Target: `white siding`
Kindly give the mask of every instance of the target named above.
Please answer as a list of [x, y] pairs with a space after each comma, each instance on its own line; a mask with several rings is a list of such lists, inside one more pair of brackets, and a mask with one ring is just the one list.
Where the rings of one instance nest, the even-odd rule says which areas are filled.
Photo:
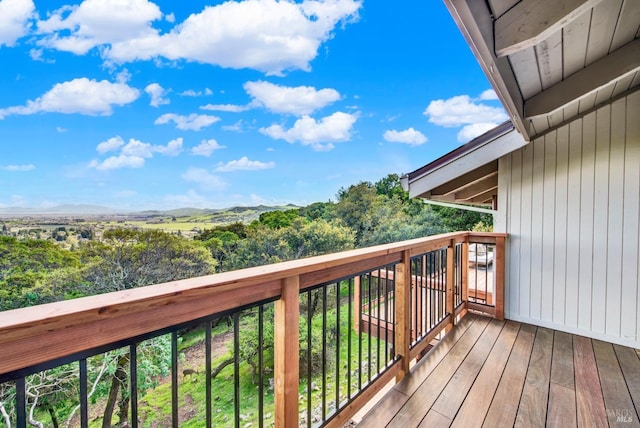
[[500, 192], [506, 214], [505, 231], [510, 234], [508, 250], [506, 309], [508, 318], [532, 323], [640, 348], [640, 163], [640, 90], [539, 138], [502, 159], [500, 163]]

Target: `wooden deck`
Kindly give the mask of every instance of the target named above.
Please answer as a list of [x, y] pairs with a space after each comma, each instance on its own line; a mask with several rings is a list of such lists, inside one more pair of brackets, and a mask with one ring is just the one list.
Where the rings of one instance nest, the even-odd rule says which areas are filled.
[[476, 315], [466, 315], [459, 324], [412, 369], [412, 374], [393, 387], [365, 416], [358, 426], [365, 427], [512, 427], [605, 427], [609, 426], [640, 427], [640, 351], [575, 335], [511, 321], [498, 321]]

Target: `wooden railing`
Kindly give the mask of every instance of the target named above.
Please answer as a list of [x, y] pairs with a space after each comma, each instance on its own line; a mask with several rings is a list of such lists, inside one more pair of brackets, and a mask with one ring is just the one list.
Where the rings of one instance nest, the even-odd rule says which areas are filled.
[[[503, 319], [505, 242], [506, 234], [459, 232], [418, 239], [156, 285], [141, 288], [9, 311], [0, 312], [0, 383], [12, 381], [18, 390], [27, 376], [42, 370], [82, 359], [91, 352], [114, 348], [119, 342], [135, 349], [135, 340], [142, 340], [155, 332], [169, 331], [187, 323], [199, 321], [275, 300], [274, 331], [274, 420], [277, 427], [298, 427], [300, 386], [299, 337], [301, 294], [335, 283], [335, 293], [340, 294], [340, 283], [349, 282], [349, 328], [371, 336], [373, 326], [363, 333], [361, 323], [369, 322], [365, 319], [374, 302], [358, 305], [359, 285], [366, 276], [371, 283], [384, 277], [393, 284], [378, 289], [376, 296], [391, 318], [377, 323], [378, 335], [384, 325], [384, 341], [392, 332], [393, 344], [385, 344], [385, 353], [390, 356], [372, 376], [369, 368], [369, 379], [352, 393], [350, 387], [344, 403], [338, 391], [334, 411], [320, 422], [325, 426], [342, 426], [382, 388], [390, 381], [410, 374], [410, 361], [424, 351], [432, 340], [450, 329], [467, 310], [480, 311], [499, 319]], [[492, 300], [480, 302], [469, 296], [478, 291], [469, 289], [470, 269], [478, 269], [469, 263], [469, 242], [492, 245]], [[434, 317], [425, 312], [437, 305], [440, 316]], [[25, 400], [24, 393], [17, 392], [17, 401]], [[25, 404], [18, 402], [16, 408], [25, 410]], [[177, 377], [177, 369], [173, 368], [173, 378]]]

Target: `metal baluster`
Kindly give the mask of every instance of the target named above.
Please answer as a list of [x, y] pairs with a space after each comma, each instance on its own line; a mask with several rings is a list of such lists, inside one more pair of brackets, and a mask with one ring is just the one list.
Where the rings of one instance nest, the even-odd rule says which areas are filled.
[[135, 343], [130, 345], [129, 356], [130, 354], [130, 392], [131, 414], [131, 424], [132, 428], [137, 428], [138, 424], [138, 398], [137, 391], [138, 387], [137, 382], [137, 347]]
[[171, 334], [171, 352], [172, 364], [171, 368], [172, 384], [172, 425], [177, 428], [179, 424], [178, 403], [178, 360], [177, 331], [173, 331]]
[[234, 405], [235, 427], [238, 428], [240, 427], [240, 398], [239, 375], [240, 352], [239, 351], [239, 314], [240, 313], [236, 312], [233, 319], [234, 323]]
[[87, 365], [87, 361], [88, 360], [84, 359], [79, 360], [80, 390], [80, 423], [82, 428], [88, 428], [88, 392]]
[[205, 400], [206, 404], [206, 428], [212, 428], [212, 396], [211, 375], [212, 353], [211, 349], [212, 343], [211, 321], [207, 321], [205, 324], [205, 369], [206, 391], [206, 396]]

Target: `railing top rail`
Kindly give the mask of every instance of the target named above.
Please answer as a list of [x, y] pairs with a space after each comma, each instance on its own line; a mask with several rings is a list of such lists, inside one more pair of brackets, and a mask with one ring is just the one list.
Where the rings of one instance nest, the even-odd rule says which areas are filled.
[[494, 239], [505, 234], [456, 232], [303, 259], [188, 279], [32, 307], [0, 312], [0, 373], [4, 373], [46, 360], [111, 343], [249, 304], [280, 296], [282, 279], [293, 276], [300, 276], [300, 287], [304, 288], [326, 281], [339, 278], [381, 265], [400, 261], [402, 252], [407, 251], [416, 254], [454, 242], [463, 242], [475, 237]]

